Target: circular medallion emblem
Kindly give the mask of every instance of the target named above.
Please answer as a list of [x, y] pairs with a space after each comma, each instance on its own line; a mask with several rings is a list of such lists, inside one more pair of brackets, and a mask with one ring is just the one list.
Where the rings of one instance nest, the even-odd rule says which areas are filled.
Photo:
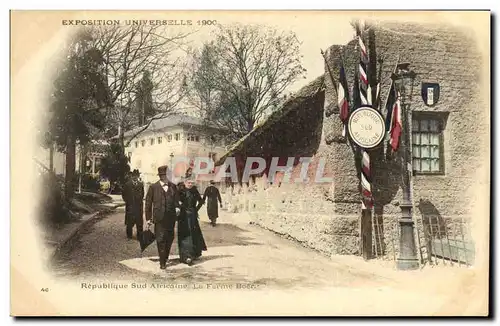
[[385, 124], [382, 115], [377, 111], [371, 107], [367, 106], [363, 106], [352, 112], [348, 121], [348, 131], [353, 141], [358, 145], [364, 148], [371, 148], [375, 147], [381, 143], [385, 134]]

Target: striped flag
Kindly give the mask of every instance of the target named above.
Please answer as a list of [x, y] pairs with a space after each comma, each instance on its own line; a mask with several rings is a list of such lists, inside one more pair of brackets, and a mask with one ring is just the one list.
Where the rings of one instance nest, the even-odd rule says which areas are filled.
[[340, 71], [339, 82], [337, 94], [338, 94], [338, 105], [340, 112], [340, 118], [343, 123], [347, 122], [349, 107], [349, 96], [347, 80], [343, 64], [341, 62]]
[[400, 142], [400, 137], [402, 132], [401, 109], [399, 92], [397, 92], [395, 88], [394, 83], [392, 83], [389, 94], [386, 106], [387, 113], [386, 118], [386, 126], [388, 141], [394, 153], [398, 150]]

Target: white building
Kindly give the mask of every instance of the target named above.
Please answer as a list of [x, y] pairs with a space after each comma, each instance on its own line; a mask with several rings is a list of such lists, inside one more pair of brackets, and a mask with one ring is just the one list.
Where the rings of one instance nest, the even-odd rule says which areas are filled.
[[185, 157], [192, 159], [196, 157], [208, 157], [215, 161], [226, 152], [226, 144], [220, 138], [220, 130], [213, 128], [207, 128], [201, 119], [191, 116], [180, 114], [173, 114], [164, 118], [153, 120], [146, 130], [139, 133], [144, 127], [138, 127], [129, 131], [125, 132], [124, 136], [126, 145], [125, 152], [129, 159], [131, 170], [138, 169], [141, 173], [141, 177], [145, 183], [151, 183], [158, 180], [157, 169], [159, 166], [166, 165], [170, 166], [175, 162], [176, 158]]

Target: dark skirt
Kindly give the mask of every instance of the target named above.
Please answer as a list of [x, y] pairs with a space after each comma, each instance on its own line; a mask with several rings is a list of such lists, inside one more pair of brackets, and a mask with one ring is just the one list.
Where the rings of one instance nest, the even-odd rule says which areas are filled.
[[207, 214], [210, 220], [214, 220], [218, 218], [218, 205], [217, 198], [213, 198], [213, 199], [210, 198], [207, 203]]
[[187, 258], [191, 258], [193, 260], [200, 257], [203, 251], [207, 250], [206, 244], [198, 221], [198, 213], [195, 211], [188, 211], [181, 215], [178, 222], [178, 241], [180, 261], [185, 263]]

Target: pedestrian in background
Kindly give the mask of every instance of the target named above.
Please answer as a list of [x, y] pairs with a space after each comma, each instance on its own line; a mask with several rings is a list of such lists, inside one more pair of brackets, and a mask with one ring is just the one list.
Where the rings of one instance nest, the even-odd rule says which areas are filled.
[[125, 214], [126, 234], [128, 239], [132, 239], [133, 231], [133, 227], [136, 226], [136, 231], [137, 239], [140, 240], [142, 236], [143, 229], [144, 185], [139, 179], [140, 175], [139, 171], [136, 168], [130, 175], [130, 176], [124, 185], [122, 192], [122, 196], [125, 202], [126, 211]]
[[210, 185], [206, 188], [202, 199], [204, 203], [207, 203], [207, 213], [213, 227], [216, 225], [216, 221], [218, 217], [218, 205], [220, 202], [220, 208], [222, 208], [222, 202], [221, 198], [220, 193], [213, 180], [211, 180]]
[[[125, 173], [125, 175], [123, 179], [123, 183], [120, 188], [121, 188], [121, 194], [122, 198], [125, 203], [125, 208], [124, 225], [127, 225], [129, 210], [127, 210], [127, 191], [125, 190], [125, 186], [129, 180], [131, 180], [132, 171], [129, 171]], [[115, 182], [111, 187], [111, 188], [115, 188], [117, 184], [117, 182]], [[111, 189], [110, 192], [111, 194], [113, 191], [113, 189]]]

